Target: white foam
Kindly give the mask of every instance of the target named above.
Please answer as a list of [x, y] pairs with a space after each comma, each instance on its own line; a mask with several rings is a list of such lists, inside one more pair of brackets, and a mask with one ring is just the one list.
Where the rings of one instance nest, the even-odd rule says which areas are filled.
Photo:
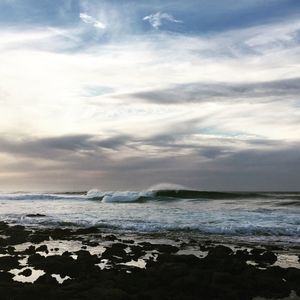
[[140, 192], [133, 192], [127, 191], [125, 192], [116, 192], [111, 195], [107, 195], [103, 198], [103, 202], [133, 202], [137, 201], [142, 197], [150, 197], [153, 195], [152, 193], [148, 191]]
[[133, 202], [137, 201], [142, 197], [150, 197], [154, 196], [156, 191], [163, 190], [181, 190], [183, 189], [188, 190], [189, 188], [182, 185], [175, 184], [171, 183], [160, 183], [150, 187], [146, 190], [138, 192], [139, 191], [102, 191], [98, 189], [93, 189], [88, 191], [86, 195], [88, 199], [102, 199], [102, 202], [106, 203], [117, 202]]
[[50, 194], [46, 193], [42, 194], [36, 193], [38, 194], [28, 193], [16, 193], [14, 194], [0, 194], [0, 200], [47, 200], [59, 200], [70, 199], [74, 200], [77, 199], [81, 200], [82, 199], [82, 195], [76, 195], [56, 194]]
[[93, 189], [88, 191], [86, 196], [88, 197], [86, 198], [102, 198], [104, 197], [106, 193], [101, 191], [97, 189]]
[[94, 189], [95, 190], [91, 190], [87, 193], [87, 197], [93, 199], [98, 198], [102, 199], [102, 202], [106, 203], [119, 202], [117, 203], [124, 202], [134, 202], [138, 201], [142, 197], [151, 197], [154, 195], [152, 191], [144, 191], [140, 192], [132, 191], [126, 191], [108, 192], [104, 192]]

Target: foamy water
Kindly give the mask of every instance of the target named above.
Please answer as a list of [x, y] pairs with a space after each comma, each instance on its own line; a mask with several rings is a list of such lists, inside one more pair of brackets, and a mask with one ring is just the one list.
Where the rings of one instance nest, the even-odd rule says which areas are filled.
[[[108, 192], [93, 190], [85, 194], [38, 194], [30, 193], [0, 194], [0, 219], [12, 223], [30, 225], [63, 226], [97, 226], [111, 230], [123, 230], [137, 232], [153, 232], [207, 235], [215, 235], [239, 239], [265, 241], [300, 244], [300, 193], [220, 193], [179, 190], [160, 190], [152, 188], [146, 191]], [[46, 216], [40, 217], [29, 217], [28, 214], [41, 214]]]

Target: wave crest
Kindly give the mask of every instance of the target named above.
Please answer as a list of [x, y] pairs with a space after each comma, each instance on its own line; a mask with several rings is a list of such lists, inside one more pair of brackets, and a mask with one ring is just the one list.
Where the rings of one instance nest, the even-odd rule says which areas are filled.
[[141, 201], [148, 198], [154, 197], [154, 193], [151, 191], [146, 191], [138, 192], [132, 191], [114, 192], [110, 191], [108, 192], [104, 192], [94, 189], [95, 190], [90, 190], [87, 194], [88, 199], [100, 200], [105, 203], [122, 202], [126, 203], [127, 202], [134, 202]]

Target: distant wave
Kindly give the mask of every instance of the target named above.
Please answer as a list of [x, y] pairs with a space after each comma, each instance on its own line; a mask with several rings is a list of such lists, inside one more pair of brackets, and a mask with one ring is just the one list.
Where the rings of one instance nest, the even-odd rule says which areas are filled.
[[202, 191], [189, 189], [182, 186], [159, 184], [161, 185], [154, 186], [144, 191], [102, 191], [95, 189], [91, 190], [86, 193], [74, 193], [70, 192], [64, 193], [22, 193], [0, 194], [0, 200], [69, 200], [93, 200], [100, 201], [103, 203], [128, 203], [154, 201], [177, 201], [181, 199], [186, 199], [195, 201], [218, 200], [261, 199], [263, 204], [265, 200], [272, 201], [274, 206], [300, 206], [300, 193], [288, 193], [280, 192], [276, 193], [264, 192], [228, 192]]
[[86, 195], [81, 195], [68, 193], [64, 194], [58, 194], [38, 193], [13, 193], [11, 194], [0, 194], [0, 201], [3, 200], [51, 200], [76, 199], [84, 199]]
[[139, 202], [150, 198], [154, 198], [156, 194], [152, 191], [137, 192], [133, 191], [115, 192], [102, 192], [98, 190], [90, 190], [87, 194], [87, 198], [95, 200], [100, 200], [105, 203], [122, 202], [126, 203], [127, 202]]
[[87, 198], [97, 200], [102, 200], [102, 202], [139, 202], [149, 200], [154, 200], [161, 201], [175, 199], [192, 199], [196, 200], [223, 199], [255, 198], [264, 198], [269, 196], [259, 193], [233, 192], [218, 192], [202, 191], [182, 189], [162, 189], [160, 190], [150, 190], [139, 192], [132, 191], [118, 192], [104, 192], [97, 190], [92, 190], [87, 193]]

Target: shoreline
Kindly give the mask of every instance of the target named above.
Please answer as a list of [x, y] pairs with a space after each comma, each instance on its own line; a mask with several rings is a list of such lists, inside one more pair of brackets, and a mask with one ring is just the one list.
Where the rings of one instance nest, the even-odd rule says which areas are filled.
[[0, 221], [0, 292], [3, 299], [154, 299], [236, 299], [251, 300], [257, 297], [273, 299], [280, 299], [291, 295], [292, 299], [300, 299], [300, 256], [297, 247], [292, 248], [275, 245], [259, 245], [234, 243], [212, 240], [208, 235], [206, 239], [175, 238], [132, 233], [128, 234], [105, 231], [95, 227], [70, 229], [71, 228], [35, 228], [18, 225], [12, 226]]

